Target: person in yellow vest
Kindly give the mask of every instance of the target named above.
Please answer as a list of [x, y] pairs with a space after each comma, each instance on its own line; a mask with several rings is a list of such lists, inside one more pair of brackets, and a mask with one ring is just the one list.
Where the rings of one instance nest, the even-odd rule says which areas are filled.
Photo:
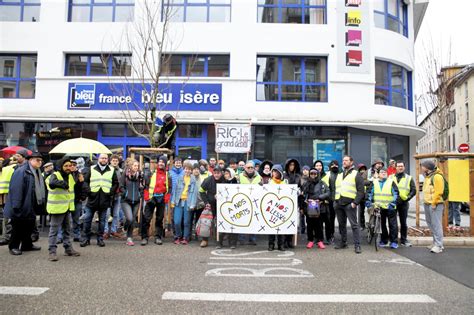
[[88, 201], [86, 206], [84, 209], [84, 222], [80, 246], [83, 247], [90, 245], [91, 231], [91, 227], [94, 214], [98, 211], [99, 220], [99, 224], [97, 236], [97, 245], [101, 247], [106, 246], [103, 240], [107, 209], [112, 206], [114, 194], [116, 193], [119, 184], [115, 169], [107, 164], [109, 159], [107, 154], [100, 154], [98, 158], [98, 162], [95, 166], [91, 167], [90, 172], [86, 174], [85, 181], [88, 187]]
[[[382, 230], [381, 239], [379, 245], [381, 247], [386, 247], [390, 246], [390, 248], [394, 249], [398, 248], [398, 229], [396, 207], [396, 202], [399, 196], [398, 188], [392, 177], [388, 178], [388, 174], [387, 169], [383, 167], [378, 172], [378, 178], [373, 179], [373, 184], [368, 196], [366, 204], [368, 208], [373, 205], [380, 207], [381, 211], [381, 218]], [[389, 230], [387, 230], [387, 220], [388, 218]]]
[[426, 160], [421, 164], [423, 174], [424, 172], [425, 178], [423, 188], [424, 208], [426, 221], [432, 233], [433, 239], [433, 245], [430, 250], [433, 253], [439, 254], [444, 250], [443, 241], [443, 231], [442, 224], [444, 209], [444, 201], [443, 196], [445, 181], [442, 172], [436, 167], [434, 162], [430, 160]]
[[396, 161], [396, 173], [394, 176], [394, 180], [399, 190], [399, 196], [397, 200], [397, 211], [399, 216], [400, 226], [400, 245], [404, 247], [411, 247], [412, 245], [407, 238], [407, 232], [408, 230], [407, 221], [409, 206], [409, 202], [416, 194], [416, 185], [413, 177], [405, 173], [405, 163], [402, 161]]
[[336, 214], [339, 226], [339, 230], [341, 237], [341, 241], [335, 247], [335, 249], [343, 249], [347, 248], [347, 220], [348, 218], [353, 232], [353, 238], [356, 254], [361, 254], [360, 237], [360, 232], [357, 217], [357, 208], [358, 206], [365, 196], [364, 181], [360, 174], [355, 170], [353, 158], [350, 156], [344, 156], [343, 161], [343, 172], [337, 176], [335, 187]]
[[158, 158], [157, 167], [149, 182], [148, 193], [148, 200], [144, 210], [141, 225], [141, 236], [142, 238], [141, 245], [144, 246], [148, 244], [148, 232], [153, 215], [156, 208], [155, 229], [155, 245], [163, 245], [162, 239], [164, 236], [164, 231], [163, 222], [165, 210], [165, 206], [168, 201], [172, 187], [171, 177], [166, 170], [167, 158], [163, 155]]
[[79, 252], [75, 251], [72, 246], [70, 234], [71, 234], [71, 225], [72, 219], [71, 212], [75, 212], [75, 186], [78, 185], [82, 186], [82, 182], [76, 183], [71, 173], [72, 165], [72, 159], [66, 158], [59, 163], [59, 171], [55, 172], [48, 177], [46, 182], [48, 190], [48, 197], [46, 207], [47, 211], [50, 216], [49, 247], [49, 261], [57, 261], [57, 241], [58, 231], [61, 227], [62, 231], [63, 247], [64, 247], [66, 256], [80, 256]]
[[[255, 171], [255, 164], [251, 159], [244, 164], [244, 170], [240, 174], [236, 175], [238, 184], [262, 184], [262, 178], [259, 173]], [[246, 238], [248, 239], [247, 244], [250, 245], [257, 245], [257, 236], [254, 234], [248, 234], [248, 237], [244, 234], [240, 234], [238, 237], [240, 245], [244, 245]]]

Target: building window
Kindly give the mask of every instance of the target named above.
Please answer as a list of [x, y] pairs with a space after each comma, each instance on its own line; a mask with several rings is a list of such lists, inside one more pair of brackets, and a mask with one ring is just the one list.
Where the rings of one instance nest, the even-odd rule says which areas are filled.
[[464, 84], [465, 96], [465, 100], [469, 99], [468, 98], [468, 83], [467, 80]]
[[35, 82], [37, 62], [37, 55], [0, 55], [0, 69], [4, 68], [0, 73], [0, 98], [35, 98]]
[[403, 0], [374, 0], [374, 21], [376, 27], [382, 28], [393, 31], [408, 37], [407, 12], [407, 6]]
[[38, 22], [40, 19], [40, 0], [0, 0], [0, 21], [25, 22]]
[[412, 110], [411, 87], [411, 72], [400, 66], [392, 63], [376, 60], [375, 63], [376, 76], [375, 93], [375, 104], [387, 105]]
[[284, 23], [307, 24], [326, 24], [326, 0], [258, 0], [258, 23]]
[[181, 22], [231, 22], [231, 0], [169, 0], [167, 1], [163, 1], [162, 17], [162, 21]]
[[135, 0], [69, 0], [69, 15], [68, 22], [129, 22], [133, 21], [134, 13], [134, 6]]
[[469, 104], [467, 101], [465, 104], [466, 119], [466, 123], [469, 123]]
[[327, 59], [324, 57], [309, 57], [291, 56], [287, 57], [269, 56], [257, 56], [257, 101], [288, 101], [311, 102], [327, 102]]
[[131, 55], [94, 54], [86, 55], [70, 54], [66, 56], [66, 66], [65, 75], [68, 76], [131, 76]]
[[229, 77], [230, 59], [230, 55], [176, 55], [162, 54], [162, 60], [161, 75], [168, 76], [205, 77]]

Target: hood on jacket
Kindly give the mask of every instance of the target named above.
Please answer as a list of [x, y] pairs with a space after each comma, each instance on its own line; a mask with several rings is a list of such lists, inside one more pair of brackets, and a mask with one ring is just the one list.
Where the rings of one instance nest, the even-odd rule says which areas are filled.
[[272, 169], [273, 165], [272, 161], [266, 160], [264, 161], [260, 164], [259, 173], [261, 176], [265, 176], [265, 173], [264, 175], [263, 171], [265, 167], [265, 165], [269, 165], [270, 166], [270, 170]]
[[376, 164], [381, 163], [383, 168], [384, 166], [385, 168], [385, 163], [381, 160], [383, 159], [378, 158], [374, 160], [371, 166], [372, 170]]
[[280, 179], [283, 180], [284, 176], [283, 169], [281, 165], [280, 164], [277, 164], [273, 165], [273, 166], [271, 170], [273, 170], [271, 171], [275, 170], [279, 172], [281, 176]]
[[285, 171], [288, 175], [290, 173], [288, 172], [289, 164], [292, 162], [296, 163], [295, 164], [295, 169], [294, 173], [299, 174], [301, 173], [301, 170], [299, 161], [295, 159], [288, 159], [285, 164]]

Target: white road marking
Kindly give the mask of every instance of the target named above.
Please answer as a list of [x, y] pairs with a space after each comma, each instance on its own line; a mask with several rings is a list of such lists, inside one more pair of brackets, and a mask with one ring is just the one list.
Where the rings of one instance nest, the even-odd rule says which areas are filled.
[[[249, 258], [229, 257], [210, 257], [211, 260], [227, 260], [227, 261], [231, 260], [233, 262], [209, 262], [208, 265], [239, 266], [293, 266], [300, 265], [303, 263], [301, 260], [293, 258], [257, 258], [253, 257]], [[259, 262], [254, 261], [274, 261], [269, 263]]]
[[368, 260], [368, 262], [373, 263], [377, 263], [377, 264], [381, 263], [396, 264], [414, 266], [422, 266], [422, 265], [413, 261], [408, 259], [398, 258], [393, 258], [395, 259], [377, 260]]
[[[219, 268], [208, 270], [204, 276], [227, 277], [255, 277], [278, 278], [312, 278], [315, 276], [313, 274], [305, 270], [290, 268], [279, 267], [273, 268], [254, 269], [250, 268], [238, 267], [231, 267], [227, 268]], [[288, 274], [284, 274], [278, 273], [276, 274], [268, 272], [272, 272], [275, 271], [283, 271]], [[227, 271], [239, 271], [245, 273], [230, 273]]]
[[0, 288], [0, 295], [32, 295], [32, 296], [36, 295], [40, 295], [49, 290], [49, 288], [41, 287], [9, 287], [3, 286], [1, 287]]
[[[234, 251], [230, 249], [221, 249], [217, 250], [212, 250], [211, 254], [216, 256], [237, 257], [248, 256], [262, 254], [269, 254], [270, 252], [266, 250], [264, 251], [259, 251], [247, 252], [239, 253]], [[275, 256], [280, 257], [286, 257], [293, 256], [294, 252], [290, 251], [287, 251], [279, 253]]]
[[437, 303], [430, 296], [421, 294], [419, 295], [415, 294], [411, 295], [407, 294], [315, 294], [311, 295], [297, 294], [249, 294], [227, 293], [209, 293], [187, 292], [165, 292], [162, 296], [162, 300], [179, 300], [202, 301], [215, 301], [238, 302], [249, 302], [290, 303]]

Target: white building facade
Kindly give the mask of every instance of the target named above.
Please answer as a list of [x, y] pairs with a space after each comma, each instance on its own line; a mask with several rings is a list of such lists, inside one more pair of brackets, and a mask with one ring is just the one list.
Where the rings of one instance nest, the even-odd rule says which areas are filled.
[[[172, 4], [173, 14], [165, 41], [164, 53], [170, 55], [171, 61], [162, 80], [170, 87], [171, 99], [163, 99], [161, 112], [174, 114], [180, 126], [177, 141], [178, 155], [200, 158], [214, 157], [215, 123], [252, 124], [252, 158], [269, 159], [280, 162], [289, 157], [300, 159], [302, 163], [311, 164], [314, 159], [341, 159], [343, 154], [351, 154], [357, 162], [369, 164], [374, 158], [410, 160], [415, 151], [416, 142], [424, 131], [416, 125], [413, 107], [414, 41], [428, 1], [400, 0], [309, 0], [167, 0], [146, 2], [164, 8], [163, 2]], [[115, 84], [122, 90], [136, 78], [131, 69], [140, 63], [142, 52], [129, 45], [132, 40], [138, 40], [133, 26], [145, 20], [142, 0], [19, 0], [13, 3], [0, 0], [0, 121], [0, 146], [19, 144], [39, 148], [43, 153], [63, 139], [81, 135], [97, 139], [112, 148], [122, 148], [125, 156], [128, 147], [148, 145], [143, 139], [134, 136], [127, 128], [124, 112], [125, 97], [111, 86]], [[60, 130], [56, 134], [48, 131], [55, 127]], [[189, 93], [189, 98], [183, 98], [179, 93]], [[158, 21], [156, 28], [161, 30], [163, 23]]]

